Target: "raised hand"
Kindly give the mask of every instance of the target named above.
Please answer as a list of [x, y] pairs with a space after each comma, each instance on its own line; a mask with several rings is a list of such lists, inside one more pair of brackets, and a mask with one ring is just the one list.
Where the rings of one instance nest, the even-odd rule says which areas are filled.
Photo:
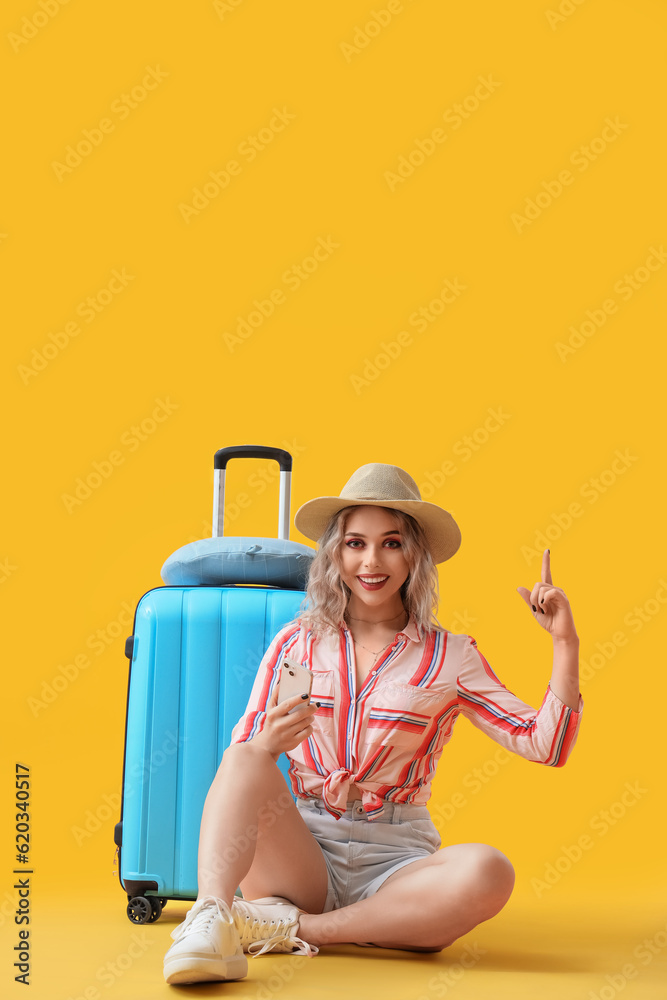
[[531, 609], [533, 616], [551, 635], [554, 640], [565, 641], [578, 639], [568, 598], [562, 589], [554, 586], [551, 575], [550, 558], [550, 553], [548, 549], [543, 552], [541, 575], [541, 580], [535, 583], [531, 591], [524, 587], [517, 587], [518, 592], [526, 603]]

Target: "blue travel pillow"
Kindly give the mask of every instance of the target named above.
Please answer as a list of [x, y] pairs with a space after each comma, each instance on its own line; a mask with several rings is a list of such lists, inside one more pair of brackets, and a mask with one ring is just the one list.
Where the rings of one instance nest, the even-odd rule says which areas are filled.
[[169, 585], [186, 586], [247, 584], [257, 586], [273, 586], [285, 589], [305, 590], [310, 565], [316, 554], [310, 547], [290, 540], [231, 536], [203, 539], [187, 544], [176, 550], [165, 562], [161, 570], [162, 580]]

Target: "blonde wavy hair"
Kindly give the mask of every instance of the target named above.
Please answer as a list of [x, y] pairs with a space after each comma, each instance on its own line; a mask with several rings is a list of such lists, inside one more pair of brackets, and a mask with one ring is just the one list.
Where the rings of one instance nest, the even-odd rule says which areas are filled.
[[[343, 621], [351, 591], [341, 578], [341, 554], [347, 521], [352, 511], [365, 505], [359, 504], [341, 509], [332, 516], [319, 542], [319, 549], [310, 567], [305, 597], [298, 618], [317, 635], [338, 631]], [[401, 534], [404, 553], [410, 572], [399, 593], [406, 611], [414, 617], [420, 628], [426, 630], [445, 631], [435, 616], [439, 601], [438, 575], [421, 525], [411, 516], [393, 508], [382, 508], [394, 516]]]

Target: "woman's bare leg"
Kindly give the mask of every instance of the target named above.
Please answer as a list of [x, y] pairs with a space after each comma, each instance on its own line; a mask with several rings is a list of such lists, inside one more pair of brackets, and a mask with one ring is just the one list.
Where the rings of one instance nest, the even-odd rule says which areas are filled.
[[481, 922], [493, 917], [507, 902], [514, 884], [514, 870], [504, 854], [482, 843], [448, 845], [427, 858], [415, 861], [391, 875], [373, 897], [328, 913], [321, 913], [326, 898], [327, 874], [321, 850], [296, 808], [282, 775], [269, 752], [248, 742], [229, 747], [207, 796], [202, 817], [199, 846], [199, 898], [211, 895], [231, 903], [238, 884], [248, 899], [269, 895], [283, 896], [304, 911], [299, 920], [298, 935], [311, 944], [372, 943], [380, 947], [422, 951], [440, 951]]
[[320, 913], [326, 899], [327, 871], [321, 850], [298, 812], [283, 776], [270, 752], [249, 742], [231, 745], [226, 751], [206, 799], [201, 822], [198, 859], [198, 899], [212, 895], [231, 905], [237, 886], [251, 899], [266, 895], [282, 896], [311, 913]]
[[506, 856], [494, 848], [479, 842], [446, 846], [431, 856], [408, 864], [391, 876], [372, 897], [328, 913], [303, 913], [299, 920], [298, 935], [313, 945], [344, 943], [372, 943], [379, 947], [424, 951], [440, 951], [481, 922], [493, 917], [507, 902], [514, 884], [514, 870]]

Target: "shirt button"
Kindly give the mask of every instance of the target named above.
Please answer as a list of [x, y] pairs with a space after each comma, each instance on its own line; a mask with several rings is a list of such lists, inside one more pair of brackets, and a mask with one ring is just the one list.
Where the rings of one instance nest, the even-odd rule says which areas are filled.
[[371, 676], [375, 676], [377, 671], [376, 670], [372, 670], [371, 672]]

